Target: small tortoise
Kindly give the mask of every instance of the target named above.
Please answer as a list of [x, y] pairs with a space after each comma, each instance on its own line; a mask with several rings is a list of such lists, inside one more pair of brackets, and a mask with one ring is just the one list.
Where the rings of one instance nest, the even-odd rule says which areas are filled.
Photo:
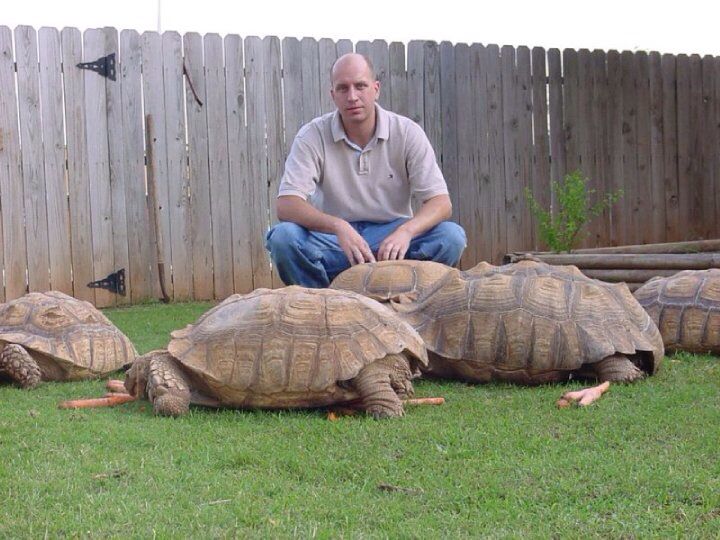
[[594, 378], [604, 381], [632, 381], [657, 370], [664, 353], [662, 341], [657, 328], [624, 284], [610, 284], [587, 278], [575, 266], [559, 267], [528, 260], [499, 267], [484, 263], [464, 272], [431, 262], [402, 260], [357, 265], [339, 275], [330, 287], [359, 292], [387, 303], [422, 336], [429, 351], [429, 374], [475, 382], [499, 380], [529, 385], [579, 378]]
[[667, 350], [720, 354], [720, 268], [706, 270], [686, 270], [665, 278], [654, 278], [635, 291], [634, 295], [658, 326]]
[[33, 388], [42, 381], [77, 380], [104, 376], [132, 363], [136, 356], [135, 348], [128, 338], [91, 304], [56, 291], [43, 292], [33, 292], [0, 306], [0, 378], [9, 379], [24, 388]]
[[319, 407], [341, 403], [354, 404], [377, 418], [403, 415], [402, 400], [413, 393], [411, 378], [419, 373], [418, 364], [427, 364], [427, 354], [420, 336], [390, 310], [378, 303], [356, 293], [291, 286], [280, 290], [258, 289], [247, 295], [233, 295], [201, 316], [197, 322], [173, 333], [168, 349], [150, 352], [137, 360], [126, 375], [125, 385], [130, 394], [151, 400], [156, 413], [174, 416], [186, 413], [190, 403], [214, 407], [268, 408]]

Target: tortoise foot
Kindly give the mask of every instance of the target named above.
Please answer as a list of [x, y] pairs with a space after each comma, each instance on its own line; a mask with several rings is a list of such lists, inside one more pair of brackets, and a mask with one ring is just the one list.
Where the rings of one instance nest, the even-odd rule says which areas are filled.
[[609, 389], [610, 384], [607, 380], [599, 385], [575, 391], [565, 392], [557, 403], [558, 408], [563, 408], [575, 403], [579, 406], [586, 406], [596, 401]]
[[366, 413], [371, 416], [376, 420], [391, 418], [400, 417], [404, 416], [404, 410], [402, 406], [399, 408], [395, 408], [379, 406], [371, 406], [366, 409]]
[[156, 415], [157, 414], [165, 416], [178, 417], [186, 414], [189, 410], [189, 400], [183, 396], [174, 395], [169, 392], [165, 394], [156, 397], [153, 401], [153, 409]]
[[22, 346], [15, 344], [7, 344], [0, 354], [0, 373], [3, 373], [20, 386], [25, 389], [31, 389], [37, 386], [41, 382], [42, 374], [40, 368], [27, 351]]

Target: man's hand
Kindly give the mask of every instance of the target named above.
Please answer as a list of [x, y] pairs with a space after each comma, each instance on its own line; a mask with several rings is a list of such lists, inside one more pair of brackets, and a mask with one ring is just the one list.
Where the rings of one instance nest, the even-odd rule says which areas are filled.
[[402, 227], [400, 227], [385, 238], [381, 243], [378, 250], [378, 260], [382, 261], [387, 260], [403, 260], [413, 237], [412, 234]]
[[369, 246], [363, 237], [347, 222], [343, 222], [338, 228], [336, 232], [338, 243], [350, 262], [351, 266], [367, 262], [375, 262], [375, 258]]

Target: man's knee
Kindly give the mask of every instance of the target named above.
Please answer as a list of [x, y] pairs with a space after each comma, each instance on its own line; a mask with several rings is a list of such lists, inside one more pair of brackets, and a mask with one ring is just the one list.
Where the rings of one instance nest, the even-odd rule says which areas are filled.
[[307, 236], [307, 230], [301, 226], [291, 222], [280, 222], [269, 230], [266, 236], [266, 248], [272, 255], [273, 259], [277, 260], [292, 257], [292, 253], [297, 252]]
[[443, 238], [444, 248], [442, 255], [444, 259], [442, 262], [451, 266], [456, 266], [459, 262], [463, 252], [467, 244], [466, 234], [463, 228], [457, 223], [449, 221], [444, 221], [437, 225], [437, 233]]
[[467, 242], [465, 232], [461, 226], [454, 222], [448, 221], [443, 221], [430, 230], [419, 243], [416, 250], [409, 254], [409, 258], [417, 258], [423, 260], [430, 260], [452, 266], [456, 266], [459, 262]]

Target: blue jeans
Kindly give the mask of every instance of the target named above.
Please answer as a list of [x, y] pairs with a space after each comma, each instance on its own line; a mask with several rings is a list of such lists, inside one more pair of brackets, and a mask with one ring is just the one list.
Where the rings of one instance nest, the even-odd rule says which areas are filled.
[[[338, 274], [350, 267], [349, 261], [340, 247], [336, 235], [312, 231], [291, 222], [280, 222], [269, 230], [266, 237], [266, 247], [270, 253], [274, 265], [284, 283], [316, 288], [327, 287]], [[464, 230], [456, 222], [444, 221], [411, 241], [405, 258], [410, 259], [435, 261], [451, 266], [456, 266], [466, 245], [466, 236]], [[351, 222], [351, 226], [364, 238], [375, 255], [382, 241], [408, 218], [400, 218], [386, 223], [377, 223], [365, 221]]]

